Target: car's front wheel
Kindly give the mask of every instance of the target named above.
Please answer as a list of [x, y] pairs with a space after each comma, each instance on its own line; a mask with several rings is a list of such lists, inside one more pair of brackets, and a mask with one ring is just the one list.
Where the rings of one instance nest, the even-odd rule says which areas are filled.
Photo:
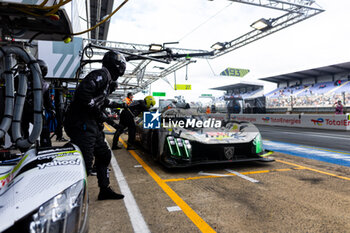
[[153, 133], [152, 135], [151, 146], [151, 155], [153, 160], [155, 161], [159, 161], [160, 157], [159, 144], [158, 134], [157, 133]]

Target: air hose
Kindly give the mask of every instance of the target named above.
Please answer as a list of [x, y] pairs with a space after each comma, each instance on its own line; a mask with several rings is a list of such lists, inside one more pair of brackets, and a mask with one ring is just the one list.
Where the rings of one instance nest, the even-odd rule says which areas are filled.
[[[34, 57], [26, 52], [23, 48], [8, 45], [0, 48], [0, 59], [5, 56], [5, 86], [6, 84], [5, 114], [0, 126], [0, 139], [8, 130], [12, 122], [12, 134], [14, 140], [19, 148], [29, 148], [39, 138], [42, 128], [42, 86], [41, 81], [42, 77], [39, 65]], [[20, 74], [18, 94], [15, 107], [14, 106], [14, 78], [12, 73], [10, 70], [12, 63], [12, 56], [15, 55], [30, 68], [33, 79], [34, 111], [34, 120], [33, 124], [34, 126], [32, 131], [28, 138], [23, 138], [21, 134], [21, 125], [20, 123], [22, 115], [26, 90], [27, 82], [24, 74]]]
[[14, 104], [14, 82], [13, 75], [11, 71], [12, 63], [12, 55], [5, 52], [5, 50], [0, 48], [0, 59], [4, 57], [5, 68], [3, 74], [4, 76], [6, 89], [5, 90], [5, 106], [4, 115], [0, 125], [0, 138], [4, 137], [4, 136], [9, 129], [10, 128], [13, 116]]

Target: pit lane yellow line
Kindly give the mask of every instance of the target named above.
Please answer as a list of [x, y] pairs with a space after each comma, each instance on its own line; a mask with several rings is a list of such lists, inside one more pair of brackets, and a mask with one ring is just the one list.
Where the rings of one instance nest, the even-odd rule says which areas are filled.
[[308, 167], [307, 167], [300, 165], [285, 161], [279, 160], [275, 160], [278, 162], [294, 166], [299, 167], [301, 169], [309, 170], [312, 171], [323, 174], [335, 177], [346, 180], [350, 180], [350, 178], [348, 177], [341, 176], [331, 173], [322, 171]]
[[[176, 203], [193, 223], [197, 226], [199, 230], [206, 233], [215, 232], [190, 206], [184, 201], [182, 200], [180, 196], [171, 189], [153, 170], [138, 156], [134, 150], [128, 150], [131, 155], [138, 161], [147, 172], [156, 182], [171, 199]], [[126, 147], [126, 143], [120, 138], [120, 142]], [[110, 131], [113, 131], [108, 127], [105, 123], [105, 127]]]

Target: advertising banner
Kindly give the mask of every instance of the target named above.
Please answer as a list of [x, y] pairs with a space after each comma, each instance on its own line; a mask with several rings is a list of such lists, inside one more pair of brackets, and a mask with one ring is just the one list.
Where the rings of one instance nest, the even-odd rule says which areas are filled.
[[304, 127], [308, 127], [324, 129], [329, 129], [350, 130], [350, 122], [348, 119], [348, 115], [303, 115], [302, 117], [303, 121], [303, 125]]
[[[230, 119], [240, 121], [246, 121], [250, 122], [254, 124], [268, 125], [277, 126], [296, 127], [311, 128], [328, 129], [339, 130], [350, 130], [350, 118], [349, 114], [343, 115], [337, 115], [327, 114], [319, 115], [303, 114], [305, 115], [297, 114], [231, 114]], [[225, 114], [213, 114], [210, 116], [219, 119], [224, 119], [228, 116]]]

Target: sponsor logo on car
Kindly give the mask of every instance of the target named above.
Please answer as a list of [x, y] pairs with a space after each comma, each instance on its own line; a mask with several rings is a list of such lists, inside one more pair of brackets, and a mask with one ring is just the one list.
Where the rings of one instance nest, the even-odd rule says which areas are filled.
[[9, 173], [9, 174], [2, 177], [0, 177], [0, 189], [12, 180], [13, 177], [13, 173]]
[[207, 132], [206, 135], [206, 137], [209, 137], [214, 138], [212, 137], [221, 138], [230, 138], [235, 136], [235, 133], [221, 132]]
[[80, 159], [77, 159], [73, 160], [56, 160], [51, 162], [40, 164], [37, 165], [39, 169], [45, 169], [47, 167], [61, 166], [74, 165], [80, 165]]
[[227, 159], [230, 160], [233, 158], [234, 154], [234, 147], [224, 147], [224, 154]]
[[79, 155], [77, 150], [73, 151], [62, 152], [51, 154], [45, 155], [41, 155], [37, 157], [38, 160], [51, 159], [53, 159], [57, 157], [74, 156]]

